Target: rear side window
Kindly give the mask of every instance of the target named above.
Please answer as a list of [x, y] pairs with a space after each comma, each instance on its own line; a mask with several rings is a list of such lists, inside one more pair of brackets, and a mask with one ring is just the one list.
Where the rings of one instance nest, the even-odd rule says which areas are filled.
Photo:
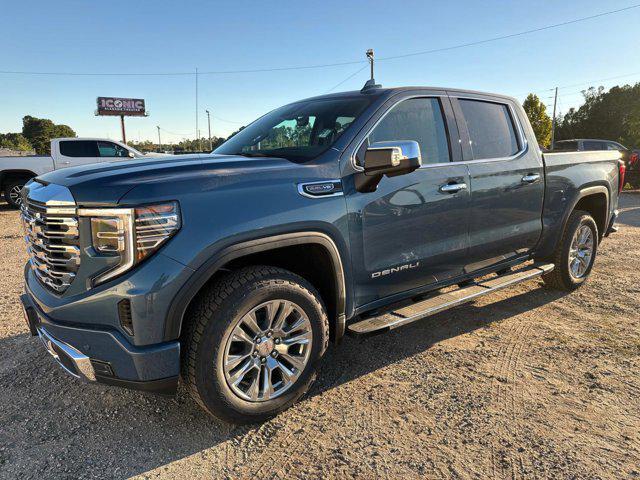
[[97, 142], [93, 141], [80, 140], [78, 141], [61, 141], [59, 145], [61, 155], [69, 157], [98, 157]]
[[485, 159], [509, 157], [516, 154], [519, 150], [518, 139], [515, 130], [514, 123], [507, 105], [490, 102], [460, 99], [459, 101], [468, 129], [474, 159]]
[[586, 151], [595, 151], [606, 150], [607, 148], [606, 144], [605, 142], [595, 141], [583, 141], [583, 149]]
[[556, 142], [555, 145], [554, 149], [556, 150], [563, 151], [578, 151], [578, 142], [576, 141], [562, 141], [560, 142]]
[[423, 164], [445, 163], [450, 161], [449, 146], [443, 115], [439, 100], [435, 98], [414, 98], [403, 101], [394, 106], [373, 130], [369, 136], [369, 144], [382, 141], [391, 141], [412, 140], [417, 141], [420, 147]]

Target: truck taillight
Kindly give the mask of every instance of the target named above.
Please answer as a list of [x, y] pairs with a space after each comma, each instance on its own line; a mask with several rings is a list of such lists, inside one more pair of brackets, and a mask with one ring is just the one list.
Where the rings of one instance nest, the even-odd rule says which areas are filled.
[[619, 193], [622, 192], [624, 185], [625, 176], [626, 170], [626, 166], [624, 162], [623, 161], [619, 161]]

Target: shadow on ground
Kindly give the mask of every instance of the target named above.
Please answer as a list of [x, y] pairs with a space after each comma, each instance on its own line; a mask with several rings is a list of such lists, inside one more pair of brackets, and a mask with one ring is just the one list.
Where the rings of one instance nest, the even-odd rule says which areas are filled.
[[[0, 416], [0, 446], [0, 475], [10, 464], [17, 469], [28, 460], [28, 469], [56, 476], [67, 460], [74, 459], [69, 465], [78, 465], [78, 471], [67, 472], [73, 476], [91, 474], [96, 476], [125, 477], [140, 474], [213, 447], [231, 448], [261, 426], [238, 427], [222, 424], [208, 417], [182, 390], [174, 400], [115, 388], [77, 382], [63, 374], [41, 347], [38, 340], [24, 334], [0, 340], [0, 380], [5, 387], [0, 392], [0, 402], [3, 406]], [[318, 380], [308, 395], [309, 399], [388, 365], [429, 349], [438, 342], [461, 335], [544, 305], [561, 297], [562, 293], [539, 288], [484, 306], [468, 305], [445, 312], [390, 333], [362, 341], [346, 338], [339, 348], [331, 347], [322, 362]], [[38, 454], [43, 447], [57, 454], [47, 457]], [[113, 470], [113, 455], [118, 457], [118, 468]], [[40, 392], [40, 397], [33, 398], [33, 392]]]

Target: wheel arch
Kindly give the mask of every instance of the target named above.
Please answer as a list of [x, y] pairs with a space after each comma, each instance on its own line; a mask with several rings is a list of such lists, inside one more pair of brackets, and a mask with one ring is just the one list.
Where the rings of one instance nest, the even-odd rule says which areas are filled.
[[[337, 341], [344, 335], [346, 307], [346, 274], [339, 248], [329, 235], [315, 231], [305, 231], [277, 235], [246, 241], [228, 246], [220, 250], [201, 265], [183, 286], [171, 302], [165, 322], [164, 340], [172, 340], [180, 337], [186, 313], [191, 303], [210, 280], [214, 279], [217, 275], [230, 269], [241, 267], [251, 259], [265, 259], [270, 253], [286, 251], [291, 253], [292, 249], [303, 249], [307, 247], [321, 249], [330, 263], [333, 291], [329, 292], [326, 286], [316, 286], [326, 303], [330, 303], [327, 309], [334, 312], [330, 317], [334, 340]], [[274, 266], [284, 266], [277, 263], [262, 261], [256, 263]], [[332, 298], [326, 298], [329, 293]], [[288, 268], [297, 273], [295, 269]]]
[[563, 220], [563, 231], [572, 212], [576, 210], [584, 210], [591, 214], [595, 221], [598, 228], [598, 240], [601, 240], [605, 233], [609, 218], [610, 193], [608, 188], [603, 185], [596, 185], [582, 189], [575, 198], [571, 207], [565, 212], [565, 216]]
[[36, 178], [37, 174], [27, 169], [12, 169], [8, 170], [3, 170], [0, 174], [0, 189], [4, 190], [7, 181], [14, 179], [23, 178], [27, 179]]

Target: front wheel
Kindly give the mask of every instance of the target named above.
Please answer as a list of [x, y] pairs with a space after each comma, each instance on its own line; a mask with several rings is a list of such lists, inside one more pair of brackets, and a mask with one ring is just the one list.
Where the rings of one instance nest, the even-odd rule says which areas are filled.
[[307, 281], [291, 272], [274, 267], [258, 266], [240, 269], [218, 280], [199, 296], [187, 319], [190, 326], [184, 341], [182, 374], [192, 396], [210, 414], [232, 423], [250, 423], [262, 421], [289, 407], [307, 391], [315, 377], [316, 364], [327, 348], [329, 331], [327, 315], [319, 294]]
[[14, 180], [9, 182], [5, 185], [4, 192], [4, 196], [5, 200], [9, 205], [12, 208], [16, 209], [20, 208], [22, 201], [21, 192], [27, 180]]
[[575, 290], [585, 282], [591, 272], [596, 256], [598, 245], [598, 231], [596, 223], [590, 214], [584, 211], [573, 211], [570, 216], [556, 251], [552, 260], [555, 266], [553, 271], [543, 276], [544, 283], [553, 288], [568, 291]]

